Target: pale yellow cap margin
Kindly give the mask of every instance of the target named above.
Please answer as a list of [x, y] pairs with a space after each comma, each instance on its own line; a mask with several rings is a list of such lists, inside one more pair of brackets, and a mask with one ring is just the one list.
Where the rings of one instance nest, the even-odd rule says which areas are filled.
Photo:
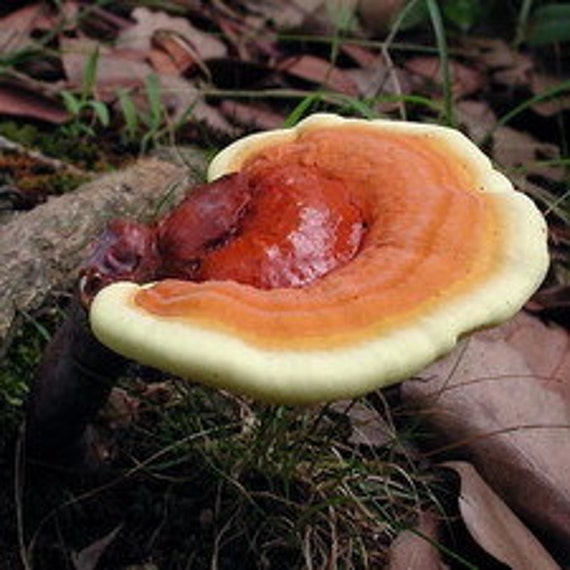
[[209, 170], [209, 180], [239, 169], [244, 159], [268, 145], [295, 138], [298, 132], [326, 126], [338, 126], [356, 123], [364, 127], [404, 133], [410, 136], [434, 138], [449, 146], [449, 157], [477, 176], [477, 188], [493, 197], [504, 220], [500, 233], [507, 237], [499, 269], [484, 283], [425, 314], [413, 324], [353, 346], [314, 351], [272, 350], [258, 347], [219, 331], [205, 329], [190, 322], [156, 316], [136, 308], [131, 299], [140, 288], [135, 283], [123, 282], [108, 286], [97, 295], [91, 307], [90, 318], [93, 332], [101, 342], [122, 355], [177, 375], [268, 402], [300, 404], [351, 398], [407, 378], [452, 349], [460, 336], [479, 328], [497, 324], [513, 316], [542, 282], [548, 266], [547, 230], [544, 218], [530, 199], [513, 188], [508, 179], [492, 168], [491, 162], [473, 143], [458, 131], [444, 127], [399, 121], [346, 119], [327, 114], [317, 114], [306, 119], [294, 128], [251, 135], [230, 145], [213, 160]]

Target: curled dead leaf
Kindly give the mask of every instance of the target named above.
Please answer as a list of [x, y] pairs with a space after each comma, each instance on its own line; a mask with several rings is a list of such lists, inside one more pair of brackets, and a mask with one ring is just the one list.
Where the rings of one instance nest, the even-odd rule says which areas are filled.
[[470, 534], [481, 547], [495, 558], [515, 570], [559, 570], [559, 566], [540, 543], [493, 490], [487, 484], [471, 464], [459, 461], [451, 461], [442, 465], [456, 472], [460, 479], [459, 509], [463, 520]]

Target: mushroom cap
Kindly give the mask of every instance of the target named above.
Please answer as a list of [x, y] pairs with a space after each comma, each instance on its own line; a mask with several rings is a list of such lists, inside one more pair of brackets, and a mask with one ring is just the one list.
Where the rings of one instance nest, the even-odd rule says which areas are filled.
[[187, 282], [170, 279], [141, 286], [123, 281], [104, 288], [95, 298], [90, 311], [91, 326], [98, 339], [118, 353], [183, 377], [273, 403], [307, 403], [351, 398], [405, 379], [452, 349], [460, 337], [479, 328], [496, 325], [515, 314], [542, 282], [548, 266], [546, 222], [532, 201], [514, 188], [477, 147], [458, 131], [440, 126], [385, 120], [345, 119], [335, 115], [318, 114], [305, 119], [295, 127], [251, 135], [233, 143], [213, 159], [208, 176], [210, 180], [245, 169], [260, 171], [280, 162], [309, 165], [327, 177], [344, 180], [367, 217], [367, 233], [357, 254], [347, 263], [304, 287], [261, 289], [232, 281]]

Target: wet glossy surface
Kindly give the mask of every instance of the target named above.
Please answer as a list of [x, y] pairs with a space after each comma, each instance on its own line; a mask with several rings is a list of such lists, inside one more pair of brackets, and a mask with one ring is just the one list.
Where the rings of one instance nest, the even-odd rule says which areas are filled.
[[253, 190], [253, 196], [234, 236], [224, 244], [208, 253], [203, 259], [199, 276], [200, 280], [231, 280], [261, 288], [290, 287], [301, 287], [326, 274], [350, 260], [357, 252], [365, 228], [360, 209], [350, 202], [350, 194], [341, 180], [322, 178], [315, 169], [293, 165], [287, 165], [258, 175], [254, 174], [250, 180]]

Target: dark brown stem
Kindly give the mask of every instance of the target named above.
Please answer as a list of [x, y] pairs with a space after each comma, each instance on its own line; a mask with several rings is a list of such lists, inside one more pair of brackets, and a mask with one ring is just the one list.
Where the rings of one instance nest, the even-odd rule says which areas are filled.
[[103, 346], [92, 334], [87, 322], [86, 312], [78, 299], [74, 298], [68, 310], [67, 317], [48, 344], [37, 371], [28, 402], [26, 416], [26, 451], [28, 456], [41, 461], [66, 465], [77, 465], [85, 462], [88, 450], [85, 441], [85, 431], [87, 426], [95, 417], [99, 409], [104, 405], [117, 378], [125, 368], [127, 360]]

